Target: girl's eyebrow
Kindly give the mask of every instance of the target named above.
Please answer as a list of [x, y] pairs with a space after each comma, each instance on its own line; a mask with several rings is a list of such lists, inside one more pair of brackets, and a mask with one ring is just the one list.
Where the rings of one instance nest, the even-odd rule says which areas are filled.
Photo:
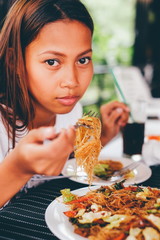
[[79, 54], [78, 57], [79, 57], [91, 52], [92, 54], [92, 49], [89, 49]]
[[[39, 54], [39, 56], [43, 55], [44, 54], [53, 54], [59, 56], [65, 57], [66, 55], [60, 52], [49, 50], [47, 51], [45, 51]], [[89, 49], [79, 54], [78, 57], [80, 57], [88, 53], [92, 52], [92, 49]]]

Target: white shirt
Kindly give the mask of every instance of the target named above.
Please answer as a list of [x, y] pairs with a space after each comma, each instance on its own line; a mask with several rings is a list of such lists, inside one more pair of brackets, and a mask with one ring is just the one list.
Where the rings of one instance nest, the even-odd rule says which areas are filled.
[[[82, 117], [82, 107], [80, 103], [77, 103], [75, 107], [74, 107], [72, 111], [66, 114], [57, 114], [56, 117], [56, 122], [55, 124], [56, 132], [58, 132], [63, 128], [67, 128], [72, 125], [74, 125], [77, 121], [78, 119]], [[6, 130], [2, 121], [2, 119], [0, 116], [0, 163], [1, 163], [7, 154], [8, 150], [9, 149], [7, 148], [12, 146], [11, 141], [8, 142], [8, 135]], [[37, 185], [42, 182], [43, 182], [43, 176], [39, 175], [34, 175], [28, 182], [25, 186], [25, 188], [30, 188]], [[28, 130], [26, 128], [16, 139], [16, 143], [28, 133]], [[39, 181], [34, 181], [35, 177], [37, 179], [38, 177]]]

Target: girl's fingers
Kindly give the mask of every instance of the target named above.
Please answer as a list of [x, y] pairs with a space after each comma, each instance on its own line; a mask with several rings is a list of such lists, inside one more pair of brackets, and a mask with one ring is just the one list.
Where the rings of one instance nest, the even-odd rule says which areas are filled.
[[76, 135], [76, 131], [74, 127], [73, 126], [71, 127], [67, 130], [67, 134], [69, 142], [72, 144], [76, 143], [75, 142]]
[[124, 113], [121, 117], [118, 122], [119, 125], [123, 127], [124, 126], [125, 126], [128, 121], [129, 115]]
[[46, 139], [54, 139], [57, 135], [54, 128], [52, 127], [40, 127], [42, 128], [35, 129], [30, 131], [28, 135], [26, 136], [25, 140], [29, 141], [31, 143], [35, 143], [33, 142], [38, 143], [44, 143], [42, 142]]
[[65, 144], [73, 146], [75, 141], [76, 133], [74, 127], [72, 127], [70, 128], [66, 130], [67, 129], [62, 129], [62, 130], [59, 135], [59, 136], [56, 140], [60, 142], [63, 142], [61, 141], [65, 142]]
[[123, 109], [121, 112], [120, 109], [116, 110], [112, 111], [112, 112], [105, 120], [105, 117], [103, 121], [105, 122], [108, 122], [112, 125], [114, 125], [117, 121], [122, 115]]
[[75, 134], [75, 130], [72, 126], [72, 128], [66, 129], [62, 129], [61, 131], [56, 138], [57, 139], [53, 139], [53, 141], [50, 141], [50, 143], [51, 147], [55, 147], [57, 144], [57, 151], [60, 145], [61, 148], [61, 152], [63, 148], [66, 153], [70, 153], [73, 149], [75, 141], [76, 133]]
[[101, 114], [105, 114], [105, 115], [109, 116], [112, 112], [113, 111], [117, 109], [121, 109], [126, 112], [128, 112], [126, 113], [130, 112], [129, 108], [125, 104], [120, 102], [114, 101], [115, 102], [111, 102], [107, 104], [102, 105], [100, 109]]
[[118, 108], [122, 108], [124, 111], [129, 112], [130, 112], [130, 111], [129, 107], [125, 104], [121, 102], [116, 101], [111, 103], [113, 104], [111, 105], [113, 109]]

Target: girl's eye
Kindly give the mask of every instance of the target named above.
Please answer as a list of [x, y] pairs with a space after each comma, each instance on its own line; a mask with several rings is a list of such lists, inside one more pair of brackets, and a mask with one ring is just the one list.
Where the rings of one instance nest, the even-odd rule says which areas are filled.
[[84, 65], [88, 64], [90, 62], [91, 58], [89, 57], [86, 57], [79, 59], [78, 63]]
[[59, 64], [60, 63], [56, 60], [54, 59], [50, 59], [45, 61], [49, 66], [58, 66]]

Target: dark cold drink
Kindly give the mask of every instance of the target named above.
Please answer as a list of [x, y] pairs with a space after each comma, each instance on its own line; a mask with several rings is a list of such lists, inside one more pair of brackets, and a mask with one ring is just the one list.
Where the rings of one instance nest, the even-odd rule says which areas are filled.
[[142, 148], [144, 141], [144, 131], [145, 125], [144, 123], [140, 123], [134, 122], [136, 123], [127, 123], [123, 130], [123, 153], [127, 155], [141, 154], [142, 152]]

